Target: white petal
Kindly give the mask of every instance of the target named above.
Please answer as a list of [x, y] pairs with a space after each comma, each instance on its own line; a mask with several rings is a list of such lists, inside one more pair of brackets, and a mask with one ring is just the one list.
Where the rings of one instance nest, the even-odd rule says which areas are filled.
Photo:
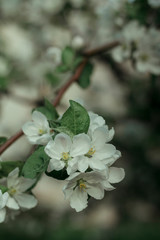
[[111, 183], [117, 183], [123, 180], [125, 176], [125, 174], [124, 169], [121, 168], [111, 167], [109, 169], [109, 177], [108, 181]]
[[15, 195], [15, 197], [20, 207], [28, 209], [30, 209], [36, 206], [38, 202], [37, 201], [37, 200], [34, 196], [30, 194], [22, 193], [23, 194], [19, 194]]
[[45, 134], [41, 135], [43, 136], [36, 135], [38, 136], [27, 136], [28, 139], [31, 144], [46, 145], [51, 139], [51, 135], [47, 133]]
[[80, 156], [81, 155], [85, 154], [89, 151], [91, 144], [91, 142], [89, 136], [83, 133], [81, 134], [79, 134], [73, 137], [73, 143], [71, 147], [71, 151], [70, 152], [72, 157]]
[[104, 190], [101, 184], [88, 184], [87, 182], [87, 193], [91, 196], [96, 199], [102, 199], [104, 196]]
[[9, 196], [8, 192], [5, 192], [3, 195], [0, 189], [0, 209], [4, 208], [8, 200]]
[[109, 131], [109, 135], [107, 141], [108, 142], [110, 142], [113, 138], [115, 133], [114, 128], [111, 128]]
[[110, 144], [105, 144], [103, 148], [95, 152], [94, 157], [100, 160], [102, 160], [106, 158], [110, 157], [114, 155], [116, 151], [116, 147], [115, 149], [114, 145]]
[[47, 119], [45, 115], [38, 111], [34, 111], [32, 114], [32, 118], [34, 122], [36, 122], [39, 126], [40, 124], [40, 126], [45, 124], [47, 121]]
[[88, 172], [83, 174], [83, 179], [85, 179], [88, 183], [92, 184], [101, 182], [106, 180], [106, 172], [104, 171], [91, 171], [93, 172]]
[[6, 209], [4, 208], [0, 210], [0, 223], [4, 222], [6, 215]]
[[33, 122], [26, 122], [22, 127], [22, 129], [25, 135], [26, 134], [27, 136], [31, 136], [38, 135], [38, 129]]
[[116, 150], [115, 154], [111, 157], [104, 159], [103, 162], [105, 164], [108, 166], [111, 166], [117, 159], [121, 157], [121, 152], [117, 150]]
[[65, 180], [71, 181], [69, 180], [75, 181], [73, 180], [77, 181], [76, 180], [79, 176], [80, 174], [80, 176], [83, 175], [79, 172], [77, 172], [72, 174]]
[[92, 169], [97, 170], [104, 170], [106, 168], [103, 162], [99, 160], [96, 159], [96, 158], [92, 158], [89, 160], [89, 164]]
[[45, 150], [46, 154], [50, 157], [56, 159], [61, 159], [62, 153], [61, 151], [57, 151], [57, 147], [55, 141], [51, 140], [52, 141], [49, 141], [44, 150]]
[[107, 129], [105, 128], [107, 127], [98, 127], [98, 129], [97, 127], [93, 133], [92, 138], [92, 145], [95, 146], [96, 150], [98, 150], [102, 148], [105, 144], [106, 143], [106, 139], [109, 137], [109, 133]]
[[56, 149], [57, 149], [57, 152], [61, 153], [65, 152], [69, 152], [72, 144], [71, 138], [67, 135], [67, 134], [61, 133], [57, 135], [56, 136], [54, 140]]
[[19, 190], [20, 192], [24, 192], [30, 188], [32, 185], [33, 187], [33, 185], [36, 181], [36, 179], [29, 179], [21, 177], [19, 179]]
[[7, 207], [11, 209], [18, 210], [19, 208], [18, 204], [17, 203], [14, 198], [13, 198], [9, 196], [8, 200], [6, 204]]
[[79, 159], [78, 164], [78, 169], [80, 172], [84, 172], [88, 169], [89, 161], [87, 157], [81, 157], [83, 158]]
[[12, 172], [10, 172], [7, 178], [7, 184], [8, 188], [10, 188], [17, 185], [19, 181], [18, 177], [19, 175], [19, 168], [15, 168]]
[[65, 196], [65, 199], [69, 199], [73, 192], [73, 188], [77, 185], [73, 182], [69, 182], [68, 184], [63, 187], [63, 192]]
[[80, 212], [81, 211], [87, 207], [88, 201], [87, 203], [88, 196], [86, 191], [80, 191], [78, 187], [73, 191], [73, 192], [70, 198], [70, 206], [76, 210], [76, 212]]
[[106, 191], [110, 191], [115, 189], [116, 188], [112, 186], [108, 181], [109, 180], [107, 180], [103, 182], [103, 186]]
[[51, 159], [48, 166], [48, 171], [50, 172], [54, 170], [58, 171], [64, 168], [65, 167], [65, 163], [63, 161], [55, 159]]

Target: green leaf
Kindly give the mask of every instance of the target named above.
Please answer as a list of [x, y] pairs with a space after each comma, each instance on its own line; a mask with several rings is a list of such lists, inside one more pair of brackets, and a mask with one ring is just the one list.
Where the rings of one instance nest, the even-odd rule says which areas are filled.
[[75, 135], [82, 133], [87, 133], [89, 128], [90, 120], [88, 113], [84, 107], [78, 103], [74, 101], [70, 100], [70, 106], [67, 110], [63, 115], [60, 121], [61, 125], [62, 126], [66, 128], [70, 131]]
[[83, 60], [83, 57], [80, 56], [76, 58], [73, 64], [73, 69], [75, 70], [78, 66]]
[[5, 77], [0, 76], [0, 91], [5, 91], [7, 89], [8, 85], [8, 79]]
[[27, 160], [24, 165], [22, 170], [22, 174], [25, 178], [29, 178], [33, 179], [39, 177], [42, 173], [46, 171], [49, 162], [49, 158], [44, 151], [44, 145], [43, 147], [39, 147]]
[[68, 176], [67, 172], [65, 171], [67, 170], [62, 169], [64, 170], [56, 171], [55, 170], [51, 172], [46, 172], [46, 175], [53, 178], [60, 180], [65, 180]]
[[36, 110], [42, 113], [46, 116], [48, 120], [56, 120], [59, 116], [54, 106], [46, 99], [45, 98], [45, 102], [44, 106], [40, 107], [39, 107], [33, 110]]
[[2, 185], [0, 185], [0, 189], [2, 192], [2, 194], [8, 191], [8, 188]]
[[59, 133], [64, 133], [68, 135], [69, 135], [72, 139], [74, 135], [73, 132], [70, 131], [67, 127], [63, 126], [60, 126], [56, 128], [53, 128], [53, 130]]
[[7, 138], [5, 137], [0, 137], [0, 146], [4, 144], [7, 140]]
[[50, 72], [48, 72], [45, 76], [49, 83], [54, 87], [60, 82], [60, 78], [59, 78], [58, 74], [54, 74]]
[[17, 166], [20, 170], [20, 173], [24, 164], [24, 162], [20, 161], [3, 161], [1, 162], [0, 163], [0, 178], [5, 177], [7, 177], [9, 173], [15, 169]]
[[84, 89], [88, 87], [90, 84], [90, 78], [93, 71], [93, 64], [89, 63], [87, 63], [82, 72], [81, 75], [78, 80], [78, 83], [80, 86], [81, 87]]
[[67, 66], [71, 66], [73, 63], [75, 56], [75, 51], [70, 47], [65, 47], [65, 48], [62, 52], [62, 60], [63, 64]]
[[55, 73], [64, 73], [70, 70], [70, 67], [67, 65], [62, 64], [62, 65], [57, 66], [55, 70]]

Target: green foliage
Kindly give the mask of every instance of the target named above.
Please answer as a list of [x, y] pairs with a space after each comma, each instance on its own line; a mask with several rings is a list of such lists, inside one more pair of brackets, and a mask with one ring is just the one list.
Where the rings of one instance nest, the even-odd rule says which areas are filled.
[[2, 185], [0, 185], [0, 189], [2, 192], [3, 193], [7, 192], [8, 188]]
[[5, 77], [0, 76], [0, 91], [5, 91], [7, 89], [8, 83], [8, 79]]
[[42, 113], [46, 116], [48, 120], [56, 120], [59, 116], [54, 106], [46, 99], [45, 100], [44, 106], [40, 107], [39, 107], [33, 110], [36, 110]]
[[93, 64], [89, 63], [87, 63], [82, 72], [80, 77], [78, 81], [78, 83], [80, 86], [81, 87], [84, 89], [88, 87], [90, 84], [90, 78], [93, 71]]
[[54, 178], [58, 180], [65, 180], [68, 176], [67, 172], [63, 169], [64, 170], [56, 171], [54, 170], [50, 172], [46, 172], [46, 175], [50, 177]]
[[62, 132], [68, 135], [72, 138], [74, 135], [72, 131], [69, 131], [71, 130], [64, 126], [58, 126], [60, 127], [53, 128], [55, 132], [56, 130], [57, 133], [61, 133]]
[[82, 133], [87, 133], [89, 128], [90, 120], [89, 116], [86, 110], [83, 106], [78, 103], [74, 101], [70, 100], [70, 106], [67, 110], [63, 115], [60, 121], [61, 126], [65, 127], [66, 128], [70, 131], [75, 135]]
[[59, 78], [58, 74], [53, 74], [52, 72], [48, 72], [45, 76], [48, 82], [54, 87], [60, 82], [60, 78]]
[[49, 158], [44, 151], [44, 147], [39, 147], [27, 160], [24, 165], [22, 171], [22, 175], [26, 178], [32, 178], [30, 179], [38, 178], [42, 173], [46, 171], [49, 162]]
[[67, 66], [71, 66], [73, 63], [75, 56], [75, 51], [70, 47], [65, 47], [65, 48], [62, 52], [62, 63]]
[[0, 137], [0, 146], [4, 144], [7, 140], [7, 138], [5, 137]]
[[24, 164], [24, 162], [20, 161], [3, 161], [1, 162], [0, 163], [0, 178], [5, 177], [7, 177], [10, 172], [13, 171], [17, 166], [20, 170], [21, 173], [21, 170]]

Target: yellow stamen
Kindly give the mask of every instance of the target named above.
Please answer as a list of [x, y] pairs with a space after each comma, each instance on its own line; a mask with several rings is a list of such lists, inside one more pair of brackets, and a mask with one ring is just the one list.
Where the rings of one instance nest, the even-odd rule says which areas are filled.
[[89, 157], [92, 157], [96, 151], [93, 146], [91, 149], [90, 147], [90, 149], [86, 155]]
[[16, 193], [16, 189], [12, 188], [8, 191], [11, 196], [12, 196]]
[[68, 152], [63, 152], [62, 155], [62, 159], [66, 161], [68, 160], [70, 156]]
[[86, 189], [86, 184], [82, 183], [80, 183], [79, 186], [81, 191]]
[[47, 132], [43, 129], [39, 129], [38, 133], [40, 134], [38, 135], [42, 135], [46, 133]]

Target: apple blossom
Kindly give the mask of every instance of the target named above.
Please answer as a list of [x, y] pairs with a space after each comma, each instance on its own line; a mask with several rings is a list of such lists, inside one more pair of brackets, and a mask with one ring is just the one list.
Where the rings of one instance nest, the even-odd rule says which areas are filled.
[[49, 126], [49, 124], [45, 115], [40, 112], [36, 111], [35, 110], [32, 114], [32, 121], [27, 122], [23, 125], [22, 129], [24, 133], [27, 137], [30, 143], [35, 144], [46, 145], [51, 139], [51, 137], [53, 134]]
[[5, 207], [7, 203], [9, 195], [8, 192], [2, 193], [1, 189], [0, 192], [0, 223], [4, 222], [6, 215], [6, 208]]

